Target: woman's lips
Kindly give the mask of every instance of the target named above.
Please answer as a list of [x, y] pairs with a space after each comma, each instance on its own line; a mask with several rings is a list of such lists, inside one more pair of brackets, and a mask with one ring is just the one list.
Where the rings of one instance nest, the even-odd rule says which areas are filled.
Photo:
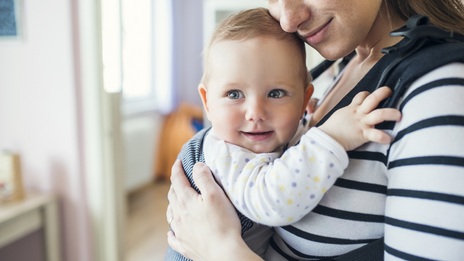
[[332, 20], [331, 18], [327, 23], [316, 29], [308, 34], [307, 34], [303, 36], [306, 40], [308, 44], [315, 44], [321, 42], [324, 38], [325, 34], [327, 31]]
[[273, 134], [275, 132], [271, 131], [267, 131], [269, 132], [242, 132], [242, 134], [246, 136], [248, 138], [254, 141], [261, 141], [269, 139]]

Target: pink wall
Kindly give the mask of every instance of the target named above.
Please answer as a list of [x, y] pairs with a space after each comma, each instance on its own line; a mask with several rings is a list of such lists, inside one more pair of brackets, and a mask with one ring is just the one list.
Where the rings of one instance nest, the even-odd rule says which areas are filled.
[[82, 128], [78, 118], [78, 80], [75, 74], [73, 23], [72, 17], [75, 0], [22, 0], [22, 25], [24, 32], [23, 39], [16, 41], [0, 41], [0, 149], [7, 149], [19, 152], [22, 158], [23, 176], [25, 187], [30, 190], [58, 193], [61, 198], [61, 224], [63, 261], [83, 261], [91, 259], [89, 224], [85, 194], [85, 177], [81, 157], [80, 132]]

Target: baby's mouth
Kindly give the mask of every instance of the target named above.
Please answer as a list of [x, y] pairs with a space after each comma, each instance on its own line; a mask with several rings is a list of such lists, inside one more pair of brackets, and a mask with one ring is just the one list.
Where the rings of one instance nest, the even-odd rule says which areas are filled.
[[274, 131], [269, 131], [265, 132], [242, 132], [246, 137], [252, 140], [256, 141], [260, 141], [265, 140], [269, 138], [273, 135]]

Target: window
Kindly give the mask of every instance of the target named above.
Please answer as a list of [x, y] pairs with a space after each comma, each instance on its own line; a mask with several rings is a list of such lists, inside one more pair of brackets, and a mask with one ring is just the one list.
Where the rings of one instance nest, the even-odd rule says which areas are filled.
[[173, 40], [172, 33], [172, 3], [168, 0], [153, 1], [149, 0], [122, 0], [118, 1], [112, 0], [102, 0], [102, 46], [105, 90], [109, 92], [122, 92], [122, 113], [126, 115], [153, 110], [169, 111], [173, 105], [172, 74], [172, 44]]

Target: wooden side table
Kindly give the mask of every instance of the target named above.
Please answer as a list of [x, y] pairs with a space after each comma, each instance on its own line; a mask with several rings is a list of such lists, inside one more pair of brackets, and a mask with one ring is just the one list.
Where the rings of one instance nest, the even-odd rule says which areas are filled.
[[59, 227], [58, 206], [58, 200], [56, 196], [51, 194], [34, 194], [26, 194], [25, 199], [20, 201], [0, 204], [0, 248], [1, 248], [41, 228], [44, 229], [45, 260], [50, 261], [60, 261], [60, 253]]

